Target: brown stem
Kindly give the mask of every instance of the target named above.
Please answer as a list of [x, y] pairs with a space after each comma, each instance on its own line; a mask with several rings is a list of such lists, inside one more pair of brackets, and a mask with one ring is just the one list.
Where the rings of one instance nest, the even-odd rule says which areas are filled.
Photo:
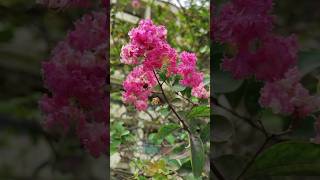
[[155, 71], [154, 69], [153, 71], [154, 75], [158, 83], [164, 98], [164, 99], [168, 105], [169, 107], [176, 116], [181, 123], [183, 127], [183, 129], [187, 131], [190, 135], [191, 133], [191, 132], [188, 126], [185, 121], [181, 118], [172, 105], [168, 99], [162, 87], [162, 85], [159, 80]]
[[238, 177], [237, 180], [238, 180], [244, 175], [254, 162], [258, 155], [263, 151], [265, 147], [268, 143], [274, 136], [272, 135], [268, 137], [260, 147], [251, 159], [245, 167], [241, 173]]
[[215, 165], [215, 164], [211, 162], [211, 164], [210, 165], [212, 170], [216, 177], [220, 180], [225, 180], [225, 178], [224, 177]]
[[230, 109], [218, 103], [216, 99], [215, 101], [214, 99], [213, 104], [214, 105], [220, 108], [221, 108], [226, 111], [240, 119], [241, 119], [248, 123], [249, 125], [263, 133], [266, 137], [268, 137], [268, 133], [264, 127], [261, 121], [258, 120], [256, 121], [260, 124], [259, 125], [255, 124], [252, 119], [245, 117]]
[[273, 134], [267, 137], [263, 144], [257, 151], [249, 162], [244, 169], [237, 179], [238, 180], [244, 175], [254, 162], [259, 154], [262, 152], [268, 143], [270, 141], [279, 137], [287, 134], [292, 132], [292, 125], [290, 125], [288, 129], [287, 129], [282, 132]]

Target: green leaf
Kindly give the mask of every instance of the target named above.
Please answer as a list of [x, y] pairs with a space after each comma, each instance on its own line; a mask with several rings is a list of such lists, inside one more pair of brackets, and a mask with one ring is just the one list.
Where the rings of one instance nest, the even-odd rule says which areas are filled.
[[244, 157], [232, 154], [227, 154], [215, 158], [214, 157], [213, 162], [216, 166], [219, 171], [223, 174], [226, 179], [234, 180], [235, 179], [238, 177], [245, 166], [247, 162], [247, 158], [246, 160]]
[[298, 66], [300, 71], [303, 76], [311, 72], [317, 68], [320, 67], [320, 51], [314, 51], [312, 52], [301, 52], [299, 53], [299, 57]]
[[211, 135], [214, 142], [222, 142], [226, 141], [233, 135], [234, 131], [233, 124], [226, 118], [222, 116], [218, 115], [213, 115], [212, 117], [213, 129], [211, 133], [213, 135]]
[[218, 70], [220, 71], [214, 72], [213, 81], [213, 91], [216, 93], [227, 93], [232, 92], [236, 90], [240, 87], [243, 82], [243, 80], [237, 80], [232, 77], [229, 73], [222, 71]]
[[163, 72], [159, 73], [159, 76], [161, 81], [165, 81], [167, 79], [166, 74], [166, 72]]
[[157, 138], [162, 139], [164, 138], [176, 130], [180, 128], [180, 125], [172, 123], [171, 123], [161, 126], [157, 134]]
[[194, 119], [194, 118], [203, 117], [210, 117], [210, 107], [206, 106], [197, 106], [193, 108], [192, 109], [190, 112], [189, 114], [188, 112], [187, 118]]
[[188, 137], [190, 137], [191, 153], [191, 160], [192, 170], [195, 177], [201, 177], [201, 173], [202, 174], [205, 162], [205, 155], [204, 150], [203, 143], [201, 139], [201, 138], [193, 136], [192, 134]]
[[304, 142], [297, 142], [289, 141], [291, 142], [280, 143], [273, 146], [266, 150], [260, 155], [257, 158], [249, 170], [246, 176], [247, 178], [261, 176], [281, 176], [292, 175], [305, 176], [303, 175], [312, 176], [320, 176], [320, 145]]
[[175, 92], [180, 92], [186, 89], [187, 88], [179, 84], [175, 84], [172, 88]]

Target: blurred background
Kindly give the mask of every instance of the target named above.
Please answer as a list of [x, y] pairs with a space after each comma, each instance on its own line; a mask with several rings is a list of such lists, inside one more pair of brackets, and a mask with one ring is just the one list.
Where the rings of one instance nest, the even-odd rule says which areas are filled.
[[73, 28], [73, 22], [81, 17], [87, 10], [72, 9], [70, 10], [50, 10], [46, 7], [37, 4], [35, 0], [0, 0], [0, 97], [0, 180], [28, 179], [33, 180], [39, 179], [52, 180], [71, 180], [106, 179], [106, 157], [102, 157], [98, 159], [92, 157], [80, 147], [78, 139], [73, 136], [62, 138], [53, 137], [44, 132], [41, 126], [43, 119], [38, 107], [38, 100], [47, 91], [43, 86], [41, 70], [41, 61], [49, 59], [51, 50], [55, 47], [58, 42], [64, 38], [68, 31]]
[[[214, 91], [218, 91], [219, 100], [225, 104], [228, 108], [233, 110], [238, 116], [218, 107], [217, 111], [225, 115], [225, 117], [219, 116], [212, 120], [215, 124], [213, 130], [212, 142], [215, 146], [212, 156], [216, 163], [228, 179], [235, 179], [245, 165], [247, 161], [257, 150], [261, 145], [264, 139], [263, 135], [252, 128], [240, 119], [251, 118], [255, 119], [260, 118], [267, 130], [271, 132], [279, 132], [287, 127], [291, 117], [279, 115], [274, 113], [270, 110], [266, 109], [261, 110], [258, 100], [260, 96], [260, 90], [263, 84], [252, 79], [240, 80], [232, 79], [229, 74], [219, 74], [220, 65], [222, 56], [219, 45], [213, 43], [211, 58], [213, 65], [212, 78], [218, 83], [213, 85]], [[279, 35], [286, 37], [292, 34], [296, 35], [299, 42], [298, 65], [303, 77], [301, 81], [304, 87], [307, 88], [312, 95], [319, 95], [320, 91], [319, 87], [320, 81], [320, 13], [317, 9], [320, 5], [320, 1], [306, 0], [308, 1], [290, 0], [274, 0], [272, 15], [276, 16], [275, 23], [274, 32]], [[308, 117], [301, 120], [298, 128], [292, 133], [284, 137], [283, 140], [290, 139], [305, 142], [309, 142], [315, 135], [314, 125], [315, 117]], [[317, 179], [320, 177], [301, 177], [290, 175], [291, 176], [268, 177], [262, 177], [259, 179], [286, 179], [290, 180], [295, 179]], [[218, 9], [224, 4], [231, 0], [214, 0], [213, 2]]]

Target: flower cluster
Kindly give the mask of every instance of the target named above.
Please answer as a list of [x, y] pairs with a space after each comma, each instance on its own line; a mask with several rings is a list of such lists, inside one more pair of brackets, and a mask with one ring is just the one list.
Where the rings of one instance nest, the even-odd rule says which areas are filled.
[[223, 43], [231, 44], [235, 49], [235, 53], [229, 58], [225, 58], [222, 65], [224, 69], [231, 72], [235, 78], [244, 78], [253, 75], [257, 79], [265, 81], [274, 81], [284, 77], [284, 75], [288, 70], [296, 65], [296, 55], [298, 47], [295, 37], [293, 36], [287, 38], [278, 36], [272, 33], [273, 23], [273, 18], [270, 14], [272, 7], [272, 0], [233, 0], [222, 8], [220, 15], [215, 21], [214, 28], [215, 26], [214, 38]]
[[130, 38], [130, 41], [127, 45], [123, 46], [120, 54], [122, 63], [132, 65], [138, 65], [127, 77], [123, 84], [124, 89], [123, 100], [126, 103], [134, 104], [138, 110], [146, 110], [148, 106], [147, 105], [148, 97], [152, 94], [152, 90], [156, 85], [156, 79], [154, 71], [161, 69], [165, 69], [167, 72], [167, 76], [176, 75], [182, 76], [181, 85], [192, 88], [192, 95], [199, 98], [208, 98], [209, 94], [205, 88], [203, 82], [203, 73], [196, 71], [196, 63], [197, 59], [195, 53], [182, 52], [180, 55], [181, 62], [178, 61], [179, 57], [175, 49], [170, 46], [166, 40], [167, 34], [167, 29], [163, 26], [157, 26], [149, 19], [145, 20], [141, 20], [138, 27], [132, 29], [128, 34]]
[[311, 96], [308, 91], [304, 88], [300, 82], [300, 76], [299, 72], [297, 68], [293, 68], [286, 73], [284, 78], [273, 83], [267, 82], [261, 91], [260, 104], [265, 107], [271, 107], [275, 112], [285, 114], [292, 114], [297, 117], [304, 117], [317, 110], [320, 106], [320, 99], [315, 96]]
[[83, 146], [95, 157], [108, 152], [108, 141], [109, 137], [108, 128], [109, 111], [108, 100], [108, 95], [106, 90], [107, 74], [107, 35], [107, 17], [105, 13], [99, 12], [93, 12], [85, 15], [75, 23], [75, 29], [69, 32], [65, 40], [59, 43], [53, 51], [50, 60], [43, 63], [42, 68], [45, 86], [51, 93], [46, 95], [40, 100], [40, 107], [45, 116], [44, 126], [48, 131], [65, 135], [74, 129]]
[[295, 36], [283, 37], [273, 33], [273, 26], [274, 18], [271, 14], [273, 0], [232, 0], [221, 8], [220, 15], [213, 20], [212, 28], [214, 28], [213, 37], [216, 41], [230, 45], [234, 53], [225, 57], [222, 63], [222, 68], [227, 71], [231, 72], [234, 77], [238, 79], [244, 78], [252, 76], [259, 80], [263, 81], [265, 84], [261, 90], [261, 94], [259, 102], [264, 107], [272, 108], [274, 112], [288, 115], [292, 115], [299, 118], [307, 117], [312, 112], [319, 110], [320, 104], [320, 98], [310, 95], [307, 89], [305, 89], [299, 81], [301, 78], [297, 66], [297, 60], [298, 44]]

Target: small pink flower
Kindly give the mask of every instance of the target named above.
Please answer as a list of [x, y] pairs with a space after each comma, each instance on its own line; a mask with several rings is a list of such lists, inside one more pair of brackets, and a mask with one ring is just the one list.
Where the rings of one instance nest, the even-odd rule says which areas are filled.
[[136, 110], [143, 111], [147, 110], [148, 105], [146, 101], [139, 100], [135, 102], [135, 107], [138, 109]]
[[292, 114], [297, 117], [305, 117], [316, 110], [320, 107], [320, 101], [319, 97], [313, 96], [310, 95], [307, 89], [304, 88], [300, 82], [300, 76], [297, 68], [293, 68], [285, 74], [285, 78], [274, 82], [267, 82], [261, 90], [261, 96], [259, 101], [262, 106], [272, 108], [273, 111], [277, 113], [281, 113], [289, 115]]
[[139, 56], [141, 56], [143, 54], [139, 48], [131, 44], [128, 44], [122, 47], [120, 57], [121, 57], [120, 61], [125, 64], [138, 64]]
[[192, 90], [191, 94], [196, 97], [198, 98], [205, 99], [209, 97], [209, 93], [205, 88], [204, 84], [202, 83], [200, 83], [197, 87], [193, 87]]
[[140, 0], [132, 0], [131, 2], [131, 6], [135, 9], [136, 9], [140, 8], [141, 4]]
[[135, 107], [139, 110], [144, 110], [147, 108], [147, 104], [148, 98], [151, 94], [151, 90], [156, 86], [157, 82], [152, 71], [145, 71], [142, 65], [135, 67], [132, 72], [130, 72], [126, 79], [123, 83], [123, 87], [125, 92], [122, 95], [123, 101], [126, 103], [135, 105]]

